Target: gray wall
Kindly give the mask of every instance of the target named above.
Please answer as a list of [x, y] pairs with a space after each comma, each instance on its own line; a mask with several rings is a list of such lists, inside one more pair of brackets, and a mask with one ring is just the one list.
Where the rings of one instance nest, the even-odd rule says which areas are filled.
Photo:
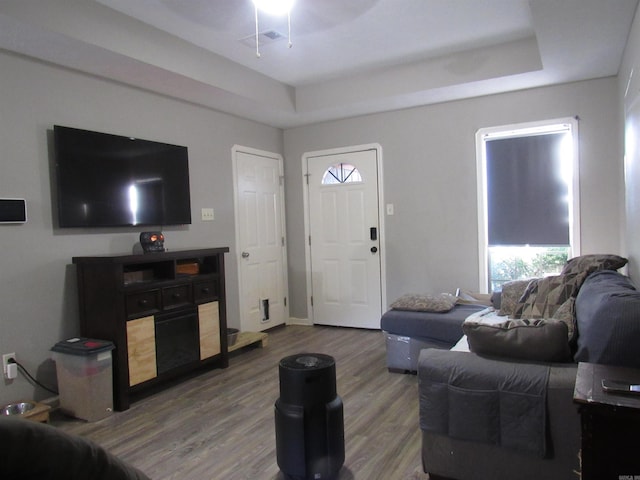
[[307, 317], [304, 239], [304, 218], [301, 156], [307, 151], [378, 142], [383, 148], [384, 201], [395, 205], [395, 215], [386, 217], [387, 300], [391, 302], [403, 293], [453, 291], [458, 287], [477, 290], [479, 284], [477, 235], [475, 134], [478, 128], [579, 115], [582, 253], [606, 252], [619, 253], [621, 242], [621, 213], [622, 171], [617, 80], [612, 77], [603, 79], [477, 98], [290, 129], [284, 131], [290, 298], [291, 317], [303, 318]]
[[[189, 147], [193, 225], [186, 227], [165, 228], [166, 246], [171, 249], [216, 246], [231, 246], [227, 261], [228, 308], [230, 325], [239, 327], [238, 308], [237, 270], [235, 261], [233, 195], [231, 148], [235, 144], [282, 153], [282, 134], [281, 130], [142, 91], [0, 52], [0, 197], [24, 197], [27, 201], [29, 220], [25, 225], [0, 225], [0, 354], [16, 352], [18, 361], [43, 380], [50, 381], [54, 378], [48, 350], [58, 341], [79, 334], [75, 277], [71, 262], [72, 256], [130, 253], [138, 239], [139, 229], [54, 229], [52, 219], [50, 173], [49, 167], [50, 129], [58, 124], [184, 145]], [[34, 388], [20, 375], [15, 381], [0, 380], [0, 405], [22, 398], [34, 398]], [[216, 216], [214, 222], [200, 222], [201, 207], [214, 207]], [[35, 396], [39, 399], [47, 395], [39, 388]]]
[[638, 74], [640, 70], [640, 14], [636, 14], [628, 42], [619, 76], [621, 110], [624, 114], [625, 126], [621, 134], [626, 133], [625, 144], [625, 173], [626, 231], [625, 242], [627, 247], [629, 260], [629, 274], [637, 286], [640, 286], [640, 78]]

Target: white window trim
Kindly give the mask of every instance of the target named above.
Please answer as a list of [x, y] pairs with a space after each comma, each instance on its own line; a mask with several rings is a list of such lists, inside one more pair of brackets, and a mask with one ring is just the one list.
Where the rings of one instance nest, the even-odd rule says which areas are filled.
[[484, 293], [488, 292], [488, 255], [487, 208], [486, 187], [487, 183], [486, 172], [486, 150], [483, 142], [488, 139], [505, 138], [519, 136], [533, 135], [554, 130], [558, 125], [564, 125], [571, 131], [573, 143], [573, 180], [569, 187], [570, 194], [572, 201], [572, 207], [569, 212], [570, 216], [569, 223], [570, 248], [569, 259], [580, 254], [581, 248], [580, 229], [579, 154], [579, 143], [578, 122], [577, 118], [570, 117], [556, 119], [483, 128], [479, 129], [476, 133], [477, 200], [478, 209], [479, 283], [479, 291]]

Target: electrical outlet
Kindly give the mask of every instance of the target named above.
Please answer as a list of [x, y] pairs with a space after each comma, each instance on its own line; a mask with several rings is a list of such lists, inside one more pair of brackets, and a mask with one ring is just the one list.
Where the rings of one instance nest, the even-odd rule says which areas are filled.
[[3, 371], [5, 378], [7, 375], [7, 367], [9, 359], [16, 359], [16, 357], [15, 353], [11, 353], [7, 354], [3, 354], [2, 357], [2, 361]]

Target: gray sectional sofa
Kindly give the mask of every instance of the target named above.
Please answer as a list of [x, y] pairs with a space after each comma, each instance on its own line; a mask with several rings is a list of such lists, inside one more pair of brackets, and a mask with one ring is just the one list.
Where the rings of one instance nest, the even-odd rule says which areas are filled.
[[[528, 286], [512, 308], [526, 316], [478, 325], [478, 319], [469, 319], [462, 327], [467, 334], [470, 352], [428, 348], [420, 351], [417, 364], [419, 383], [420, 418], [423, 469], [434, 479], [479, 480], [521, 479], [526, 480], [563, 480], [580, 477], [580, 424], [577, 408], [573, 403], [573, 393], [578, 362], [600, 363], [640, 368], [640, 356], [637, 349], [640, 339], [640, 295], [628, 278], [616, 271], [627, 262], [619, 256], [590, 255], [569, 262], [560, 276]], [[549, 361], [549, 340], [558, 347]], [[558, 341], [558, 335], [564, 335], [565, 345]], [[526, 314], [537, 319], [527, 321]]]

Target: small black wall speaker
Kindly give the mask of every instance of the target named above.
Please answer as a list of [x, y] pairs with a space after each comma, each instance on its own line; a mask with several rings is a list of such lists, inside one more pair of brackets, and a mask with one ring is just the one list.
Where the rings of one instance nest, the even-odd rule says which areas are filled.
[[24, 199], [12, 198], [0, 198], [0, 223], [26, 223], [27, 219], [26, 202]]

